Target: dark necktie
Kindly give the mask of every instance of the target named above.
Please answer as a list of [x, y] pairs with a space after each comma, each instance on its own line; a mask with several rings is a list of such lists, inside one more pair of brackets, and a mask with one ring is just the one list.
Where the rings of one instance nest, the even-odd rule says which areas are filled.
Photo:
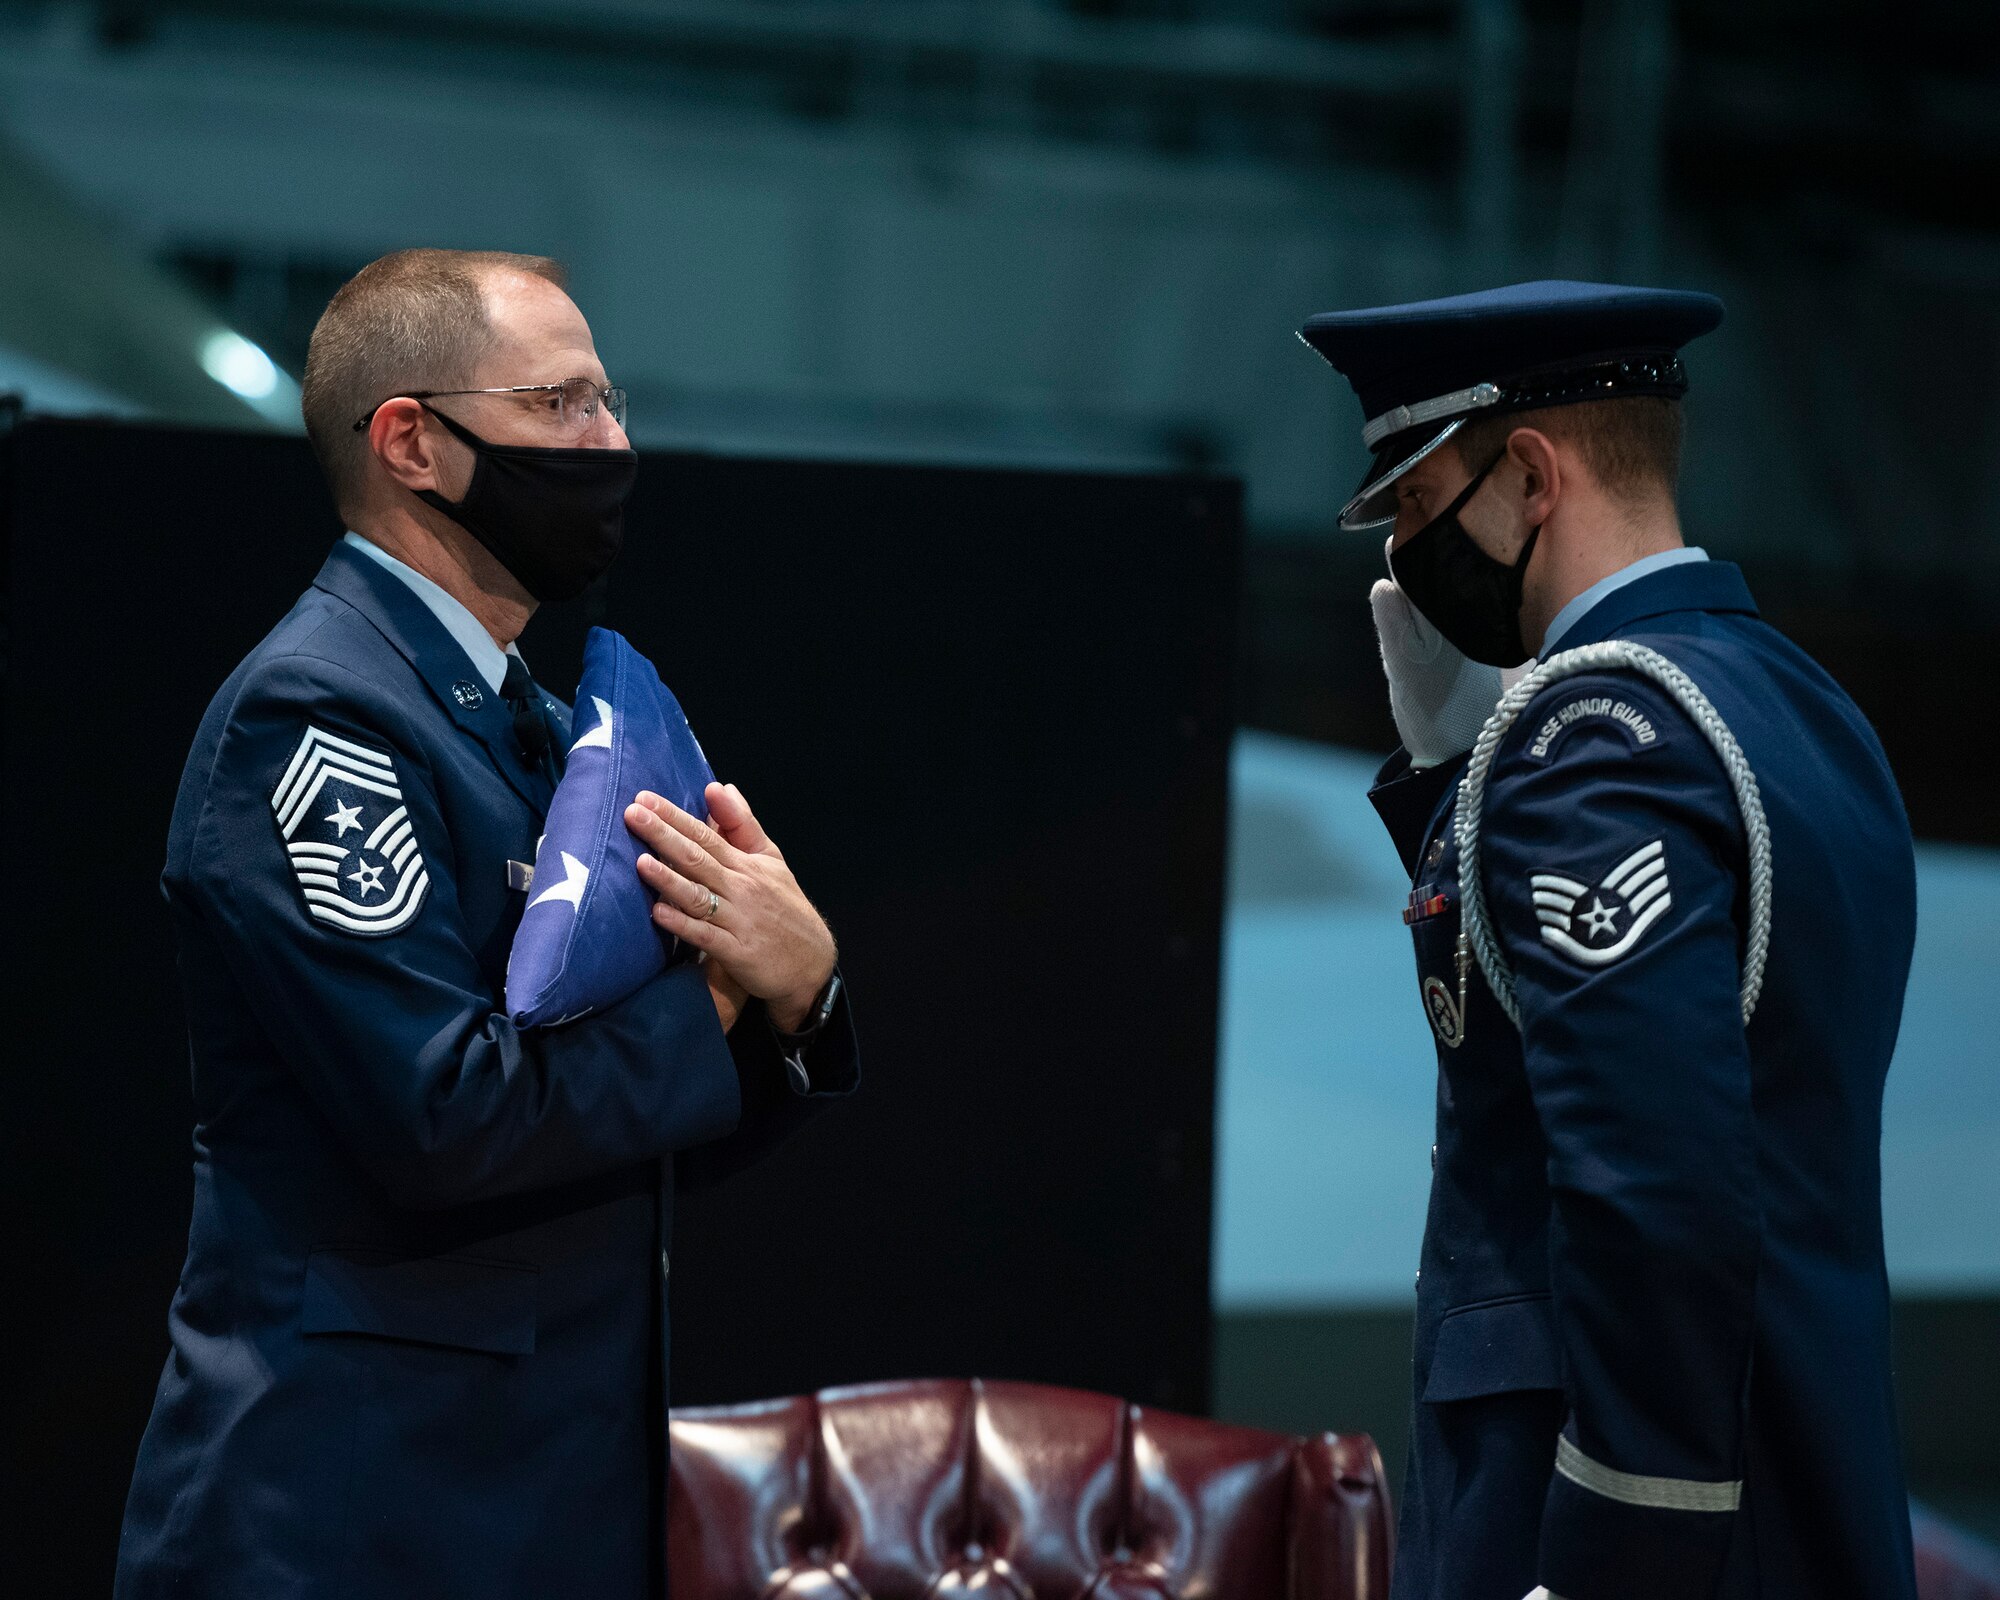
[[511, 707], [514, 735], [528, 766], [545, 777], [552, 788], [559, 781], [561, 766], [555, 728], [542, 695], [521, 658], [509, 654], [500, 695]]

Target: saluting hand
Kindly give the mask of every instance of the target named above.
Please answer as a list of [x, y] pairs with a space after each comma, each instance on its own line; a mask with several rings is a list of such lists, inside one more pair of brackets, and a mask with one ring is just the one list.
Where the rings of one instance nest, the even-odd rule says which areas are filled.
[[626, 825], [648, 850], [638, 863], [639, 876], [656, 897], [652, 915], [658, 925], [694, 946], [752, 996], [763, 999], [777, 1028], [796, 1032], [834, 970], [837, 951], [832, 933], [798, 885], [778, 846], [768, 837], [735, 785], [709, 784], [705, 794], [712, 821], [700, 821], [660, 795], [645, 790], [625, 812]]
[[1414, 768], [1436, 765], [1470, 749], [1504, 691], [1505, 681], [1500, 669], [1470, 661], [1421, 614], [1392, 580], [1382, 579], [1373, 584], [1370, 600], [1387, 680], [1393, 721]]

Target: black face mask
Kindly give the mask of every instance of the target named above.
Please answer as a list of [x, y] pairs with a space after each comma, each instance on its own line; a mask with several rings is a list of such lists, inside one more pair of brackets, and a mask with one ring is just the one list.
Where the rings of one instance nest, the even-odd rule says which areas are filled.
[[635, 480], [638, 454], [632, 449], [531, 447], [488, 443], [451, 418], [424, 407], [475, 452], [476, 462], [464, 499], [452, 503], [433, 490], [414, 490], [418, 497], [466, 528], [537, 601], [554, 602], [577, 597], [612, 564], [622, 544], [622, 508]]
[[1531, 654], [1521, 635], [1520, 616], [1525, 574], [1541, 529], [1532, 530], [1516, 561], [1510, 565], [1488, 556], [1465, 531], [1457, 515], [1505, 454], [1504, 450], [1473, 478], [1446, 509], [1388, 555], [1393, 578], [1417, 611], [1471, 661], [1502, 667], [1516, 666]]

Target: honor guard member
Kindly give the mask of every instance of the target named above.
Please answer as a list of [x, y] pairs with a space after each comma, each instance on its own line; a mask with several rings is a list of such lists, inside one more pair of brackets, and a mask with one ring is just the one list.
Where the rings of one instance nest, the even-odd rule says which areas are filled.
[[668, 1241], [676, 1185], [736, 1165], [856, 1079], [856, 1050], [829, 936], [736, 790], [709, 787], [715, 827], [632, 812], [659, 921], [705, 950], [704, 927], [734, 927], [728, 957], [671, 966], [617, 1005], [547, 1030], [517, 1029], [501, 1002], [505, 965], [566, 740], [569, 712], [534, 685], [512, 641], [538, 602], [579, 594], [614, 555], [636, 462], [584, 320], [544, 258], [419, 250], [378, 260], [339, 291], [315, 331], [306, 365], [304, 413], [349, 532], [296, 605], [221, 687], [198, 730], [173, 814], [164, 879], [186, 997], [196, 1115], [194, 1207], [186, 1265], [169, 1314], [171, 1349], [136, 1463], [118, 1556], [117, 1595], [454, 1599], [662, 1594]]
[[1437, 301], [1312, 317], [1302, 334], [1357, 390], [1374, 459], [1340, 525], [1387, 536], [1390, 573], [1371, 596], [1402, 747], [1371, 794], [1414, 880], [1407, 913], [1439, 1068], [1434, 1176], [1418, 1282], [1413, 1441], [1392, 1593], [1400, 1600], [1892, 1599], [1913, 1594], [1910, 1529], [1894, 1414], [1879, 1189], [1880, 1110], [1914, 941], [1914, 866], [1907, 820], [1877, 738], [1847, 696], [1810, 658], [1762, 622], [1738, 569], [1684, 546], [1675, 507], [1684, 344], [1718, 325], [1723, 307], [1706, 294], [1541, 282]]

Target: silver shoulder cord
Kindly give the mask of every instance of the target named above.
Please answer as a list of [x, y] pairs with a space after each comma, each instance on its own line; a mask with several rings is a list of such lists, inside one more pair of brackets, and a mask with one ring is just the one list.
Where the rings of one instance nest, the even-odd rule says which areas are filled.
[[1501, 699], [1479, 735], [1460, 788], [1454, 825], [1460, 854], [1461, 925], [1457, 953], [1460, 1017], [1464, 1016], [1470, 961], [1475, 955], [1492, 993], [1518, 1031], [1520, 1015], [1513, 977], [1489, 923], [1480, 870], [1479, 833], [1485, 784], [1501, 741], [1527, 704], [1549, 684], [1583, 673], [1611, 669], [1634, 670], [1664, 687], [1688, 714], [1717, 753], [1734, 792], [1746, 832], [1750, 868], [1749, 891], [1750, 928], [1740, 991], [1743, 1022], [1749, 1024], [1763, 986], [1770, 935], [1772, 868], [1770, 834], [1756, 779], [1731, 731], [1700, 688], [1665, 656], [1633, 641], [1614, 640], [1560, 652], [1520, 679]]

